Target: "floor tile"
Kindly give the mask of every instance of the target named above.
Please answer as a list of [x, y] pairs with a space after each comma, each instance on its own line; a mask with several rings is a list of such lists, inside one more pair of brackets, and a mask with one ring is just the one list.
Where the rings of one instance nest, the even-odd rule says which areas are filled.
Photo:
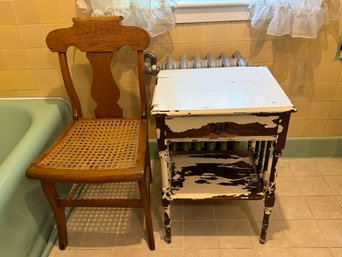
[[334, 195], [342, 195], [342, 176], [324, 176], [325, 181], [326, 181], [329, 186], [330, 190], [332, 191]]
[[[249, 220], [253, 220], [257, 221], [261, 223], [264, 213], [264, 201], [246, 200], [244, 202], [246, 214]], [[280, 217], [279, 212], [278, 214], [279, 208], [272, 208], [271, 217], [270, 215], [270, 220], [279, 219]], [[278, 197], [276, 197], [275, 203], [277, 203], [277, 201]]]
[[55, 255], [55, 257], [79, 257], [77, 256], [78, 254], [78, 249], [65, 249], [67, 250], [58, 251]]
[[[161, 197], [159, 196], [157, 197], [151, 197], [152, 205], [151, 203], [152, 220], [156, 222], [160, 222], [163, 221], [163, 206], [161, 204]], [[173, 211], [172, 209], [171, 211]], [[173, 215], [172, 216], [173, 218]]]
[[113, 249], [79, 249], [77, 253], [77, 257], [95, 257], [93, 256], [100, 257], [114, 257]]
[[184, 252], [184, 257], [209, 257], [207, 256], [214, 257], [220, 257], [220, 254], [219, 249], [185, 249]]
[[322, 176], [311, 176], [309, 177], [296, 177], [295, 179], [301, 190], [305, 196], [314, 196], [327, 195], [331, 195], [332, 193], [328, 185]]
[[214, 211], [213, 207], [212, 200], [187, 200], [185, 201], [184, 202], [184, 220], [214, 220]]
[[220, 257], [255, 257], [256, 255], [256, 251], [253, 249], [220, 249]]
[[81, 247], [91, 248], [96, 247], [98, 248], [103, 247], [107, 248], [114, 247], [115, 240], [118, 227], [120, 220], [120, 216], [121, 216], [119, 208], [91, 208], [90, 215], [89, 213], [88, 223], [85, 230], [81, 243]]
[[271, 248], [269, 249], [261, 249], [257, 251], [255, 256], [259, 257], [295, 257], [294, 253], [292, 249], [280, 248]]
[[217, 200], [213, 202], [213, 203], [215, 218], [217, 220], [246, 220], [247, 218], [243, 201], [225, 200]]
[[[143, 224], [144, 220], [143, 208], [116, 208], [118, 209], [120, 214], [120, 218], [117, 223], [117, 229], [121, 229], [118, 227], [122, 225], [122, 224], [131, 223], [131, 222], [135, 223], [139, 223]], [[114, 227], [113, 225], [111, 229], [114, 231]]]
[[143, 224], [139, 223], [126, 222], [124, 223], [120, 223], [119, 231], [118, 231], [115, 242], [115, 247], [122, 248], [146, 248], [147, 246], [147, 236], [144, 230], [143, 229]]
[[[245, 208], [246, 215], [248, 218], [249, 219], [253, 219], [261, 222], [263, 217], [264, 211], [264, 201], [259, 201], [249, 200], [245, 200], [247, 201], [243, 201]], [[273, 218], [273, 213], [271, 215], [272, 217], [270, 218]]]
[[313, 217], [308, 206], [304, 198], [305, 197], [278, 197], [276, 200], [275, 207], [281, 219], [312, 219]]
[[165, 232], [164, 223], [160, 222], [154, 222], [153, 224], [156, 249], [165, 248], [183, 248], [184, 246], [184, 226], [183, 221], [172, 221], [171, 227], [172, 241], [171, 243], [166, 243], [165, 240]]
[[314, 160], [315, 163], [318, 169], [322, 175], [342, 175], [342, 159], [332, 158], [321, 158], [323, 159], [318, 159]]
[[175, 200], [177, 201], [172, 201], [171, 206], [171, 210], [172, 220], [184, 220], [184, 200]]
[[[147, 255], [149, 257], [182, 257], [184, 256], [184, 252], [183, 248], [179, 249], [157, 249], [154, 251], [149, 251]], [[135, 257], [134, 253], [133, 255], [129, 256], [130, 257]]]
[[293, 175], [296, 176], [310, 176], [321, 175], [315, 163], [316, 162], [313, 162], [309, 159], [294, 159], [289, 162], [289, 168], [290, 168]]
[[67, 221], [68, 231], [77, 232], [85, 232], [86, 228], [88, 224], [90, 215], [91, 215], [92, 209], [92, 208], [87, 207], [83, 208], [77, 207], [73, 209]]
[[85, 232], [82, 231], [78, 232], [72, 231], [68, 231], [68, 247], [71, 248], [76, 248], [81, 247]]
[[342, 257], [342, 248], [332, 248], [330, 249], [333, 257]]
[[336, 196], [336, 200], [337, 199], [341, 206], [342, 208], [342, 196]]
[[342, 219], [342, 208], [337, 199], [333, 196], [321, 196], [317, 197], [307, 197], [305, 198], [314, 217], [314, 218], [319, 219]]
[[327, 248], [297, 248], [299, 249], [294, 249], [295, 255], [297, 257], [332, 257], [332, 255], [329, 249]]
[[325, 238], [329, 247], [342, 247], [342, 220], [317, 220], [317, 223]]
[[217, 221], [217, 226], [219, 238], [219, 247], [222, 248], [252, 248], [254, 247], [251, 233], [248, 221]]
[[151, 185], [151, 196], [154, 198], [159, 198], [159, 200], [160, 200], [162, 193], [162, 185], [160, 181], [159, 183], [160, 178], [157, 178], [153, 177], [153, 181]]
[[277, 195], [282, 196], [301, 196], [303, 195], [296, 181], [296, 180], [293, 179], [293, 177], [278, 177], [276, 184], [276, 191]]
[[[184, 220], [184, 207], [183, 200], [176, 200], [171, 202], [171, 219], [174, 220]], [[160, 195], [157, 199], [156, 196], [153, 200], [152, 211], [152, 217], [153, 221], [157, 221], [159, 222], [164, 220], [163, 207], [161, 204], [161, 198]]]
[[85, 232], [81, 243], [81, 247], [90, 248], [113, 248], [114, 246], [116, 235], [115, 233], [105, 233], [97, 231], [95, 232]]
[[[147, 257], [149, 252], [149, 250], [145, 248], [143, 249], [118, 249], [114, 248], [113, 255], [113, 257]], [[95, 254], [94, 257], [97, 257]]]
[[218, 238], [217, 234], [216, 223], [215, 221], [184, 221], [184, 248], [218, 248], [219, 246]]
[[68, 247], [72, 247], [74, 248], [81, 247], [81, 245], [89, 220], [92, 210], [92, 208], [81, 208], [75, 207], [77, 208], [74, 208], [69, 217], [67, 222], [68, 238]]
[[279, 176], [277, 177], [293, 177], [294, 175], [291, 170], [289, 166], [289, 160], [285, 159], [281, 159], [278, 161], [278, 165], [277, 167], [278, 171], [277, 175]]
[[263, 245], [259, 241], [261, 229], [261, 222], [255, 223], [254, 224], [250, 222], [250, 224], [252, 228], [252, 232], [254, 244], [255, 249], [264, 248], [287, 248], [291, 247], [290, 241], [287, 239], [285, 231], [287, 226], [287, 221], [283, 220], [271, 220], [269, 226], [267, 230], [266, 241]]
[[287, 220], [287, 226], [285, 230], [286, 236], [290, 243], [292, 247], [326, 247], [326, 242], [319, 228], [314, 220]]

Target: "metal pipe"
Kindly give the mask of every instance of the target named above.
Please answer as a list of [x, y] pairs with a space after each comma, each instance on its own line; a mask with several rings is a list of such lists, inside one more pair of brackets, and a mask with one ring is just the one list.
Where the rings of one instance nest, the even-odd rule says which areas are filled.
[[150, 51], [148, 51], [144, 53], [144, 71], [149, 74], [157, 75], [157, 74], [159, 71], [159, 67], [157, 65], [157, 59], [156, 55], [152, 52]]

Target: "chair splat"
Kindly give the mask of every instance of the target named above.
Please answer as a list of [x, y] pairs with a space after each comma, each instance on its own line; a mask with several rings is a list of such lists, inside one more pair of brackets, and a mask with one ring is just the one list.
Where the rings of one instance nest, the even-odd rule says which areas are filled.
[[93, 98], [96, 103], [97, 101], [97, 106], [95, 110], [95, 114], [97, 118], [119, 118], [123, 117], [123, 111], [121, 107], [117, 103], [120, 97], [120, 92], [118, 87], [112, 74], [111, 67], [111, 61], [113, 56], [113, 52], [100, 52], [98, 53], [88, 52], [87, 57], [91, 64], [93, 69], [93, 77], [91, 93]]

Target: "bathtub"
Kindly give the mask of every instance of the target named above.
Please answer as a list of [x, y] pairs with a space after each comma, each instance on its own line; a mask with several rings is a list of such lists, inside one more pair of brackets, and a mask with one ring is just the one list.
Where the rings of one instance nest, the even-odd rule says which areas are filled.
[[69, 122], [71, 118], [69, 106], [67, 102], [61, 98], [0, 98], [0, 257], [34, 257], [41, 256], [48, 242], [54, 226], [54, 218], [50, 207], [40, 187], [39, 181], [28, 179], [25, 176], [25, 171], [28, 165], [50, 144]]

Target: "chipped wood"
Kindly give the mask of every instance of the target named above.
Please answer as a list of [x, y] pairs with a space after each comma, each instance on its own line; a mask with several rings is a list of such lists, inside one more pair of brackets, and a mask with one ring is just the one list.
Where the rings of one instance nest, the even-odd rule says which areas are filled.
[[241, 115], [239, 116], [208, 116], [180, 117], [169, 117], [165, 119], [165, 130], [167, 138], [201, 137], [205, 136], [213, 138], [222, 137], [226, 137], [230, 135], [233, 137], [238, 136], [252, 136], [257, 135], [261, 136], [274, 135], [278, 129], [278, 116], [261, 117], [256, 115]]
[[172, 161], [172, 170], [171, 187], [173, 199], [198, 199], [219, 198], [223, 197], [235, 199], [263, 199], [262, 185], [257, 174], [256, 175], [254, 165], [250, 156], [246, 156], [246, 152], [240, 152], [229, 154], [202, 154], [173, 156]]
[[[275, 199], [277, 164], [285, 145], [290, 116], [295, 109], [280, 87], [268, 71], [264, 68], [253, 68], [247, 70], [252, 73], [246, 73], [247, 77], [259, 75], [263, 80], [253, 79], [246, 80], [239, 69], [218, 69], [214, 71], [205, 70], [201, 71], [184, 70], [160, 73], [154, 95], [151, 113], [156, 116], [157, 137], [162, 169], [162, 200], [164, 211], [164, 223], [166, 235], [166, 242], [171, 242], [171, 201], [179, 199], [250, 199], [257, 200], [264, 199], [265, 206], [260, 237], [260, 244], [265, 242], [271, 214]], [[240, 151], [229, 151], [227, 146], [239, 141], [246, 142], [245, 148]], [[208, 83], [208, 78], [202, 74], [214, 75], [212, 79], [223, 83]], [[204, 142], [207, 146], [204, 153], [200, 147]], [[176, 147], [176, 143], [181, 143], [183, 147]], [[234, 96], [239, 91], [239, 97]], [[233, 76], [235, 81], [230, 81]]]

